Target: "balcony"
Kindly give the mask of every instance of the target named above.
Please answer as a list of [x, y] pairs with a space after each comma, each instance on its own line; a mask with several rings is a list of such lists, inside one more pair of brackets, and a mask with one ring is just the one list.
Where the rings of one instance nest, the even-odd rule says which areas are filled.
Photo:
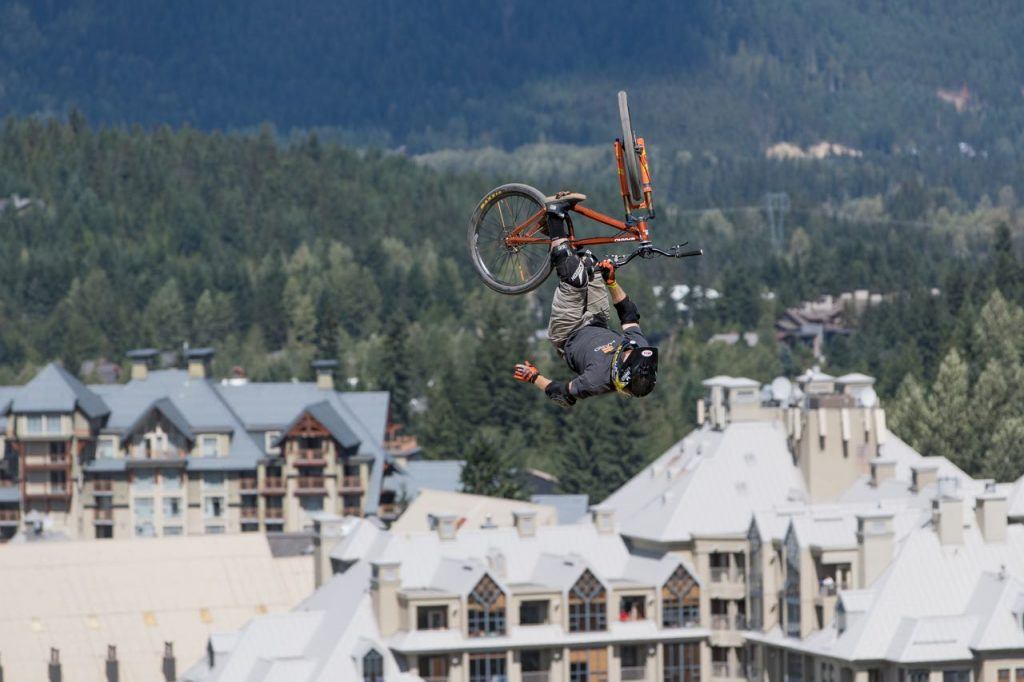
[[711, 583], [744, 583], [746, 578], [746, 572], [744, 568], [740, 567], [713, 567], [710, 569]]
[[111, 493], [113, 488], [113, 481], [110, 479], [94, 479], [92, 482], [94, 495], [95, 494]]
[[263, 484], [262, 493], [265, 495], [284, 495], [286, 491], [284, 479], [278, 475], [274, 477], [265, 477]]
[[72, 494], [70, 480], [63, 483], [56, 483], [52, 482], [40, 483], [26, 482], [24, 485], [24, 498], [30, 498], [56, 499], [63, 498], [70, 498]]
[[18, 509], [0, 509], [0, 523], [8, 523], [12, 522], [17, 523], [20, 517], [20, 513]]
[[717, 678], [726, 678], [731, 677], [729, 664], [726, 662], [713, 661], [711, 668], [711, 676]]
[[730, 617], [726, 614], [711, 614], [711, 626], [713, 630], [727, 630], [731, 629], [730, 624]]
[[240, 515], [242, 519], [258, 519], [259, 515], [259, 511], [258, 507], [244, 506], [240, 508]]
[[342, 516], [353, 516], [357, 517], [362, 516], [362, 509], [359, 507], [343, 507], [342, 512]]
[[269, 507], [265, 509], [264, 516], [265, 520], [270, 521], [283, 520], [283, 508], [279, 507]]
[[39, 455], [30, 455], [25, 457], [24, 466], [26, 471], [60, 470], [66, 469], [71, 463], [70, 457], [65, 453], [55, 453], [57, 454]]
[[359, 475], [353, 476], [347, 475], [342, 477], [338, 487], [341, 492], [357, 492], [362, 490], [361, 479]]
[[379, 505], [378, 511], [381, 519], [390, 520], [397, 518], [400, 509], [398, 504], [394, 503], [383, 503]]
[[624, 681], [641, 680], [646, 680], [646, 670], [645, 666], [632, 666], [628, 667], [624, 666], [621, 669], [620, 679]]
[[327, 453], [321, 449], [304, 449], [298, 451], [294, 462], [295, 466], [325, 466], [327, 462]]
[[295, 478], [296, 484], [296, 494], [326, 494], [326, 479], [322, 476], [300, 476]]
[[101, 524], [106, 523], [111, 523], [113, 520], [113, 508], [96, 508], [94, 511], [94, 521]]
[[256, 477], [239, 477], [239, 486], [240, 492], [253, 492], [258, 489]]
[[[522, 672], [521, 676], [522, 682], [549, 682], [550, 678], [550, 672], [546, 671], [537, 671], [533, 672]], [[639, 680], [644, 678], [635, 678]], [[623, 677], [624, 680], [628, 678]]]

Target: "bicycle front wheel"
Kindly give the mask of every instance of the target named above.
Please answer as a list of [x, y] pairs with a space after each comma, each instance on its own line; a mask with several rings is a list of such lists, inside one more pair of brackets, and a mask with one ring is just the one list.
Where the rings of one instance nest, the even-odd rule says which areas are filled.
[[547, 234], [545, 206], [545, 196], [538, 190], [528, 185], [512, 183], [497, 187], [489, 192], [479, 204], [470, 222], [468, 233], [468, 244], [472, 263], [486, 285], [497, 292], [510, 295], [523, 294], [536, 288], [547, 278], [552, 268], [550, 258], [550, 240]]
[[627, 186], [631, 201], [635, 204], [641, 204], [644, 200], [641, 178], [639, 156], [636, 150], [636, 138], [631, 123], [627, 100], [627, 93], [621, 90], [618, 94], [618, 102], [622, 132], [622, 138], [624, 162], [626, 173]]

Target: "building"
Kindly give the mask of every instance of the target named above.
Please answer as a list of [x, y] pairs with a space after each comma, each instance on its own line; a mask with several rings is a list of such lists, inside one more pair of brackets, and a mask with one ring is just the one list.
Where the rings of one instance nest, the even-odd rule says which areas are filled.
[[[524, 680], [528, 682], [637, 679], [666, 681], [909, 682], [1007, 682], [1024, 678], [1024, 602], [1017, 592], [1024, 575], [1024, 485], [972, 479], [945, 458], [922, 456], [889, 431], [869, 377], [858, 373], [834, 377], [812, 369], [791, 382], [779, 379], [767, 387], [749, 379], [721, 376], [705, 380], [706, 396], [697, 406], [699, 426], [592, 510], [592, 517], [575, 525], [542, 527], [516, 518], [515, 528], [459, 527], [455, 516], [436, 515], [432, 531], [396, 535], [364, 521], [337, 533], [325, 519], [318, 542], [319, 595], [352, 590], [366, 600], [363, 620], [353, 620], [339, 640], [364, 642], [333, 654], [334, 670], [369, 681], [412, 674], [431, 681]], [[305, 643], [257, 665], [247, 628], [221, 647], [219, 663], [199, 662], [188, 680], [267, 680], [268, 670], [290, 656], [304, 662], [310, 672], [292, 679], [320, 681], [324, 653]], [[564, 611], [571, 608], [585, 567], [604, 591], [602, 642], [574, 630]], [[505, 606], [500, 634], [479, 631], [488, 615], [470, 615], [484, 593]], [[547, 597], [549, 619], [537, 626], [521, 607], [534, 588]], [[330, 617], [332, 599], [314, 596], [315, 608]]]
[[414, 462], [415, 441], [387, 439], [388, 394], [383, 392], [345, 392], [334, 390], [334, 361], [315, 361], [316, 382], [257, 383], [237, 380], [215, 381], [210, 375], [211, 348], [187, 351], [187, 369], [153, 369], [156, 349], [129, 351], [131, 380], [124, 384], [85, 385], [57, 364], [46, 365], [27, 385], [0, 387], [0, 512], [0, 541], [19, 531], [58, 530], [70, 538], [113, 538], [266, 531], [292, 532], [311, 527], [311, 515], [319, 511], [394, 519], [410, 496], [400, 498], [403, 485], [385, 484], [388, 475], [398, 473], [412, 491], [458, 473], [449, 463]]
[[[122, 680], [164, 680], [165, 654], [178, 673], [204, 653], [208, 638], [215, 632], [239, 628], [256, 615], [283, 613], [295, 606], [313, 587], [314, 567], [308, 555], [274, 558], [266, 536], [257, 533], [213, 537], [205, 536], [167, 538], [156, 541], [131, 538], [104, 542], [82, 541], [9, 543], [0, 549], [0, 571], [5, 585], [0, 602], [0, 677], [9, 681], [55, 679], [46, 675], [53, 650], [67, 680], [87, 682], [110, 682], [104, 671], [112, 653]], [[168, 679], [178, 679], [173, 669]]]

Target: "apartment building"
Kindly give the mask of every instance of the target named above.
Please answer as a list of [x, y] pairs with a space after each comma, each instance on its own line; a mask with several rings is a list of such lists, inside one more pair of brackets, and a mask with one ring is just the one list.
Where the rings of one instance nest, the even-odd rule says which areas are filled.
[[[327, 623], [343, 592], [364, 593], [366, 605], [327, 651], [311, 645], [316, 636], [290, 650], [307, 665], [293, 679], [322, 680], [325, 660], [360, 679], [495, 680], [705, 680], [777, 682], [908, 682], [1007, 682], [1024, 680], [1024, 646], [1015, 639], [1024, 620], [1014, 588], [1024, 577], [1024, 485], [973, 479], [944, 458], [922, 456], [889, 431], [870, 376], [851, 374], [836, 378], [812, 368], [793, 381], [777, 380], [767, 387], [745, 378], [717, 376], [705, 381], [706, 397], [697, 404], [698, 427], [592, 510], [593, 518], [575, 525], [536, 529], [513, 546], [438, 509], [429, 520], [433, 534], [396, 536], [362, 523], [335, 533], [329, 520], [322, 521], [319, 548], [337, 547], [317, 559], [320, 582], [333, 573], [306, 609]], [[625, 618], [606, 632], [631, 628], [625, 586], [639, 588], [650, 638], [636, 641], [647, 647], [643, 666], [624, 665], [636, 660], [617, 639], [595, 660], [572, 650], [583, 638], [563, 616], [584, 567], [589, 569]], [[258, 633], [275, 625], [259, 620], [223, 641], [217, 655], [196, 665], [190, 680], [270, 680], [253, 659]], [[501, 640], [472, 636], [468, 611], [487, 569], [507, 608]], [[523, 654], [539, 646], [528, 612], [513, 628], [516, 608], [536, 588], [560, 611], [542, 637], [549, 654]], [[668, 644], [678, 622], [689, 628], [692, 664], [681, 671]], [[670, 586], [661, 573], [651, 579], [650, 562], [682, 568], [683, 581]], [[685, 590], [679, 617], [666, 622], [665, 601]], [[535, 559], [529, 547], [559, 538], [547, 551], [559, 559]], [[440, 606], [435, 616], [420, 628], [419, 606]], [[464, 561], [465, 583], [455, 579], [457, 562]], [[963, 643], [950, 660], [948, 644]], [[398, 600], [396, 613], [384, 608]]]
[[316, 382], [263, 383], [213, 380], [210, 375], [211, 348], [188, 351], [186, 369], [153, 369], [156, 349], [130, 351], [131, 380], [124, 384], [87, 386], [57, 364], [46, 365], [26, 386], [0, 388], [0, 411], [5, 457], [0, 478], [0, 538], [10, 537], [18, 528], [45, 529], [75, 539], [268, 531], [293, 531], [310, 527], [315, 512], [393, 517], [398, 513], [396, 491], [381, 485], [387, 469], [392, 471], [386, 448], [388, 394], [381, 392], [342, 392], [334, 389], [334, 361], [315, 361]]

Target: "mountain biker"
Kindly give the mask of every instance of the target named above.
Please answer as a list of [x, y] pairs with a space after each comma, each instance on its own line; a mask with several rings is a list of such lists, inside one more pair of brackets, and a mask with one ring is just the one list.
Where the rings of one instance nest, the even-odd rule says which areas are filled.
[[[589, 252], [577, 256], [568, 243], [564, 219], [566, 205], [559, 200], [572, 197], [563, 192], [548, 200], [546, 207], [548, 235], [552, 238], [551, 258], [560, 281], [553, 298], [548, 330], [549, 339], [576, 376], [568, 382], [555, 381], [544, 377], [527, 359], [515, 366], [514, 379], [535, 384], [552, 400], [563, 407], [571, 407], [578, 400], [615, 391], [627, 396], [640, 397], [648, 395], [655, 387], [658, 359], [658, 349], [651, 346], [640, 329], [638, 309], [615, 279], [615, 266], [609, 259], [594, 264]], [[609, 297], [616, 310], [622, 329], [621, 334], [608, 328]]]

